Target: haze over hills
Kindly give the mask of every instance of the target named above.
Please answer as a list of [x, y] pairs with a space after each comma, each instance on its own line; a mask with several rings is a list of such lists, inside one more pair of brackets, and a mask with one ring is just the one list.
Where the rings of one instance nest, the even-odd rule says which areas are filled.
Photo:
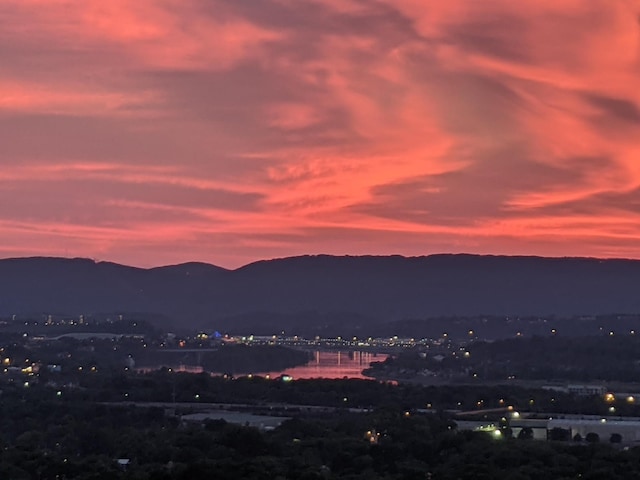
[[454, 255], [443, 254], [420, 257], [382, 256], [306, 256], [256, 262], [235, 270], [199, 263], [144, 269], [91, 260], [36, 257], [0, 260], [0, 315], [86, 314], [145, 312], [166, 316], [181, 325], [232, 328], [234, 324], [250, 325], [287, 318], [289, 322], [371, 321], [376, 323], [412, 318], [474, 314], [517, 315], [640, 313], [640, 260], [605, 260], [586, 258], [560, 258]]

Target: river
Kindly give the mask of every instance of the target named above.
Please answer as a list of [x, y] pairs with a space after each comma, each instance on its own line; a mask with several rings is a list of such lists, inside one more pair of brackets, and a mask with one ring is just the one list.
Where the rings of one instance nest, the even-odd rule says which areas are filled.
[[[312, 352], [313, 356], [307, 364], [276, 371], [254, 372], [255, 375], [265, 376], [269, 375], [272, 379], [286, 374], [294, 379], [324, 378], [329, 379], [355, 378], [362, 379], [370, 378], [363, 375], [362, 371], [370, 366], [371, 362], [383, 362], [389, 354], [358, 351], [331, 351], [317, 350]], [[178, 372], [203, 373], [203, 367], [192, 365], [175, 365], [171, 369]], [[146, 372], [158, 370], [161, 366], [136, 367], [137, 372]], [[215, 373], [212, 375], [221, 375], [221, 372]]]
[[361, 379], [370, 378], [363, 375], [362, 370], [367, 369], [372, 362], [383, 362], [389, 355], [380, 353], [378, 354], [360, 351], [314, 351], [312, 360], [307, 364], [278, 371], [255, 373], [262, 376], [269, 374], [271, 378], [283, 375], [288, 375], [295, 379], [324, 378], [332, 379], [351, 378], [357, 378]]

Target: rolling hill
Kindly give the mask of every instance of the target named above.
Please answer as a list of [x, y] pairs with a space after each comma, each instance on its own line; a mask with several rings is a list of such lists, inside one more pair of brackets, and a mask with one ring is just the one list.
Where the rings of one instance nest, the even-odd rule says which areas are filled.
[[156, 313], [170, 318], [180, 325], [206, 327], [261, 324], [262, 319], [287, 324], [329, 322], [385, 322], [411, 318], [454, 315], [517, 315], [640, 313], [640, 261], [581, 258], [561, 258], [455, 255], [444, 254], [419, 257], [381, 256], [304, 256], [256, 262], [232, 271], [200, 262], [145, 269], [92, 260], [37, 257], [0, 260], [0, 315], [32, 316], [52, 313], [69, 315], [129, 312]]

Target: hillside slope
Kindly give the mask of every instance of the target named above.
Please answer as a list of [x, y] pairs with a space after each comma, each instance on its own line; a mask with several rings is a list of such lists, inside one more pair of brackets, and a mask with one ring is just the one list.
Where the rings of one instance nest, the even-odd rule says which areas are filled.
[[559, 314], [640, 313], [640, 261], [626, 260], [458, 255], [436, 255], [409, 258], [398, 256], [374, 257], [339, 257], [322, 255], [297, 257], [257, 262], [235, 270], [199, 263], [144, 269], [84, 259], [68, 259], [39, 257], [0, 260], [0, 315], [36, 315], [45, 313], [78, 314], [129, 312], [159, 313], [175, 319], [186, 325], [204, 325], [225, 318], [245, 318], [258, 315], [298, 315], [300, 321], [315, 321], [335, 314], [358, 316], [378, 321], [441, 315], [506, 314]]

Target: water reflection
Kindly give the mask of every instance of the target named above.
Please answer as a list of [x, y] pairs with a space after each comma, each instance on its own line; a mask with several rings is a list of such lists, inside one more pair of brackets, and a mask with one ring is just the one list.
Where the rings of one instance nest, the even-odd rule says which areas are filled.
[[377, 354], [368, 352], [356, 351], [314, 351], [313, 358], [308, 364], [279, 371], [256, 373], [262, 376], [269, 374], [273, 378], [282, 375], [289, 375], [295, 379], [322, 378], [335, 379], [346, 378], [370, 378], [362, 375], [362, 370], [367, 369], [372, 362], [382, 362], [387, 358], [388, 354]]

